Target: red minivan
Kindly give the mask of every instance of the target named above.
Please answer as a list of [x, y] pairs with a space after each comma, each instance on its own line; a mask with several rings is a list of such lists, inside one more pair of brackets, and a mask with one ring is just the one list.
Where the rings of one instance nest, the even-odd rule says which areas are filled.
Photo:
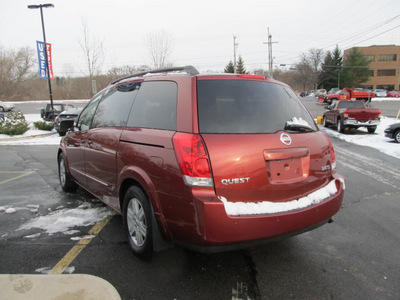
[[147, 257], [167, 243], [179, 244], [200, 251], [221, 251], [244, 247], [301, 233], [326, 223], [341, 207], [344, 189], [344, 180], [336, 171], [335, 153], [328, 137], [319, 130], [313, 119], [293, 90], [285, 84], [263, 76], [228, 74], [200, 74], [191, 66], [138, 73], [115, 81], [93, 98], [84, 109], [67, 135], [62, 139], [58, 153], [59, 178], [63, 190], [71, 192], [81, 186], [122, 215], [130, 247], [137, 256]]

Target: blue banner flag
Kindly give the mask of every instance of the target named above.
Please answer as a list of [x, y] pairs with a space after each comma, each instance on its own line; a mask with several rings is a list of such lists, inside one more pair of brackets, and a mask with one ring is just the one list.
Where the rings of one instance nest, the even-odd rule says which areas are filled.
[[48, 63], [49, 67], [50, 79], [54, 79], [51, 60], [51, 44], [47, 43], [47, 49], [45, 50], [44, 43], [39, 41], [37, 41], [37, 46], [38, 58], [39, 66], [40, 78], [43, 79], [48, 79], [47, 72], [47, 66], [46, 61], [45, 52], [43, 52], [47, 50]]

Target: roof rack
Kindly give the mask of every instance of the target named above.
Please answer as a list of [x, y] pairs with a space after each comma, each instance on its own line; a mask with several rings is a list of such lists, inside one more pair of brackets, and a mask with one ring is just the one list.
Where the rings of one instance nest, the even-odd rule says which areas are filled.
[[129, 78], [143, 76], [147, 74], [163, 73], [170, 72], [179, 71], [183, 71], [187, 73], [189, 75], [195, 75], [199, 74], [199, 73], [196, 68], [190, 65], [186, 65], [188, 66], [179, 67], [175, 67], [159, 69], [141, 72], [126, 76], [118, 79], [110, 83], [110, 85], [112, 85]]

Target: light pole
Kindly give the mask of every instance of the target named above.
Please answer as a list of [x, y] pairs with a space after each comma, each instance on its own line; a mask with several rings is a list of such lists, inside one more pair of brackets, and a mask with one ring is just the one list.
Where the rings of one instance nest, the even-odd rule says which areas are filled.
[[[54, 110], [53, 103], [53, 99], [51, 83], [49, 67], [48, 61], [47, 48], [45, 30], [43, 15], [43, 12], [42, 8], [45, 7], [45, 8], [50, 7], [54, 7], [54, 5], [50, 3], [47, 4], [31, 5], [26, 6], [30, 9], [40, 9], [42, 28], [43, 36], [45, 53], [45, 57], [48, 81], [49, 90], [51, 107], [52, 113]], [[54, 114], [53, 117], [54, 119]]]

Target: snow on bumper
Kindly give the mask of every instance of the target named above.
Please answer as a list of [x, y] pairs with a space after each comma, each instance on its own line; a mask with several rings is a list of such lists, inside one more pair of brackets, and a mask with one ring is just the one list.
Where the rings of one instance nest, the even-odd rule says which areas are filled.
[[343, 185], [343, 189], [345, 189], [344, 179], [340, 178], [341, 179], [334, 179], [328, 184], [322, 188], [302, 198], [286, 202], [280, 202], [278, 203], [266, 201], [255, 203], [233, 202], [229, 202], [226, 198], [222, 197], [218, 197], [223, 203], [227, 215], [231, 216], [254, 215], [269, 214], [287, 212], [306, 208], [307, 207], [318, 204], [322, 202], [330, 197], [334, 195], [338, 192], [336, 181], [341, 181], [339, 182]]

